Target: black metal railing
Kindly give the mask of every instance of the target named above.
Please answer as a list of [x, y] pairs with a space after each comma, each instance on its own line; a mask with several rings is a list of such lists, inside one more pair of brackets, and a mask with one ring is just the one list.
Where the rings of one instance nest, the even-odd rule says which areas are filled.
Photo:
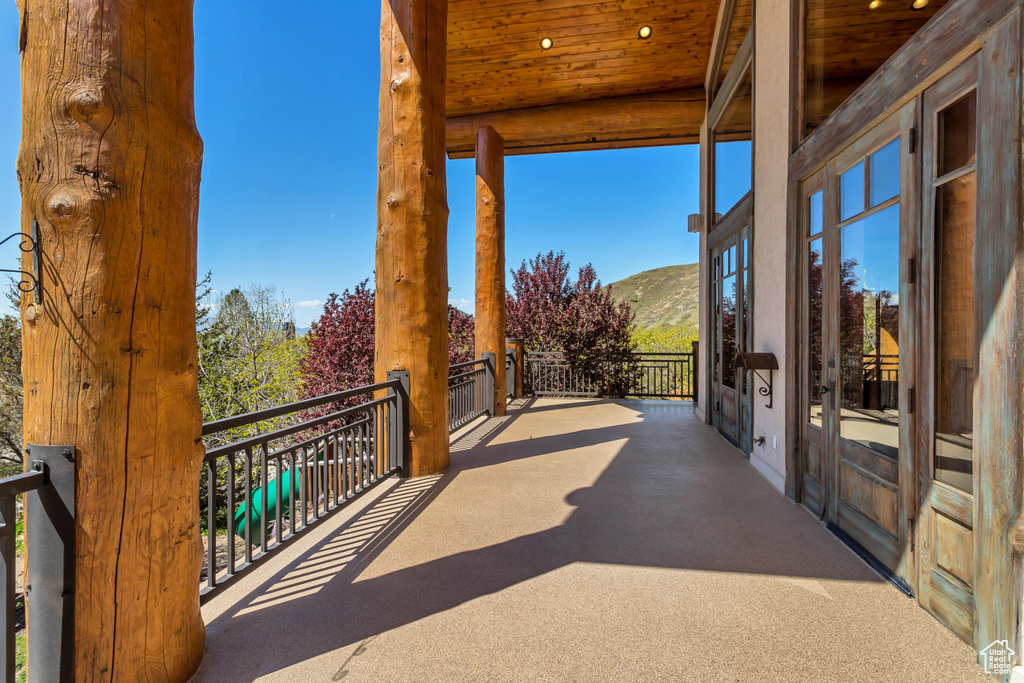
[[0, 548], [0, 571], [3, 575], [5, 615], [3, 626], [3, 646], [0, 652], [0, 669], [2, 669], [5, 681], [14, 683], [16, 674], [16, 571], [17, 541], [16, 518], [17, 497], [22, 494], [42, 487], [44, 482], [44, 473], [41, 467], [39, 469], [0, 479], [0, 534], [2, 541]]
[[488, 401], [487, 391], [489, 368], [486, 358], [452, 365], [449, 369], [449, 430], [453, 432], [482, 415], [493, 410]]
[[538, 396], [596, 397], [626, 397], [695, 399], [695, 353], [637, 353], [593, 354], [576, 358], [559, 351], [535, 351], [526, 353], [524, 372], [525, 392]]
[[[209, 599], [217, 590], [335, 510], [404, 467], [407, 450], [408, 373], [390, 373], [388, 381], [204, 424], [203, 437], [232, 434], [230, 443], [209, 448], [204, 459], [204, 475], [200, 493], [201, 521], [205, 515], [202, 603]], [[280, 417], [298, 414], [300, 422], [267, 430], [265, 425]]]

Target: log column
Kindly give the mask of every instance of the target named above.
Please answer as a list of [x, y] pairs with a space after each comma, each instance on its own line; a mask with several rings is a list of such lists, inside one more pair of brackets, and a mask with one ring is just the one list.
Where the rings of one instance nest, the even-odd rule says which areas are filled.
[[407, 370], [410, 375], [409, 431], [411, 448], [406, 475], [421, 476], [444, 471], [449, 463], [448, 404], [447, 249], [447, 205], [445, 173], [445, 94], [444, 89], [447, 19], [447, 0], [383, 0], [381, 27], [381, 75], [378, 154], [378, 229], [376, 249], [375, 380], [385, 382], [388, 370]]
[[[197, 215], [202, 147], [193, 111], [193, 38], [191, 1], [19, 0], [23, 121], [18, 173], [22, 196], [22, 229], [28, 233], [33, 220], [39, 221], [44, 290], [41, 305], [30, 294], [22, 297], [25, 441], [42, 445], [73, 445], [76, 449], [76, 549], [73, 640], [75, 680], [187, 681], [202, 659], [204, 639], [198, 592], [201, 545], [198, 526], [201, 413], [198, 399], [195, 309]], [[25, 255], [22, 268], [32, 271], [31, 256]]]
[[476, 145], [476, 269], [475, 292], [475, 358], [481, 358], [484, 352], [494, 353], [497, 360], [495, 370], [495, 415], [506, 415], [505, 325], [506, 321], [505, 276], [504, 166], [503, 139], [492, 126], [485, 126], [478, 129]]

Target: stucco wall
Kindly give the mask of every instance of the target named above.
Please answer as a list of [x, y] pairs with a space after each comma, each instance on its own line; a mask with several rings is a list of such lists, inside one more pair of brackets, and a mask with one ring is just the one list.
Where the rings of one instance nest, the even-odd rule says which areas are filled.
[[785, 489], [786, 467], [785, 375], [792, 369], [786, 367], [786, 275], [787, 170], [790, 147], [790, 85], [789, 81], [790, 43], [789, 0], [755, 0], [754, 71], [754, 229], [753, 246], [754, 290], [754, 351], [775, 353], [781, 369], [775, 373], [773, 409], [766, 409], [764, 400], [755, 392], [753, 436], [765, 436], [764, 446], [754, 445], [750, 461], [780, 492]]

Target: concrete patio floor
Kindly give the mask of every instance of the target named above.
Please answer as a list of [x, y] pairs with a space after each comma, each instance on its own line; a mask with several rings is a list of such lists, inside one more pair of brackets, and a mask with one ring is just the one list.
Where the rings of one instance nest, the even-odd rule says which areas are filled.
[[483, 680], [852, 681], [988, 681], [969, 647], [871, 570], [807, 512], [778, 493], [725, 440], [695, 417], [691, 405], [682, 402], [540, 399], [504, 417], [478, 423], [453, 437], [452, 467], [443, 475], [413, 480], [389, 480], [282, 551], [204, 606], [208, 651], [196, 681], [479, 681]]

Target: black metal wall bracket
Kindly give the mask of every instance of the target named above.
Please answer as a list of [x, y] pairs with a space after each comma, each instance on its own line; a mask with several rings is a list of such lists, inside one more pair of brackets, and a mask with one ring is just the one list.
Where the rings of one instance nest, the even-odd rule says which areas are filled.
[[18, 288], [24, 293], [34, 292], [36, 305], [42, 303], [42, 285], [41, 258], [39, 238], [38, 221], [32, 220], [31, 234], [19, 232], [12, 234], [0, 241], [0, 245], [16, 237], [22, 238], [19, 246], [22, 252], [33, 254], [32, 263], [33, 271], [6, 269], [0, 269], [0, 272], [18, 273], [24, 277], [18, 284]]
[[[778, 362], [776, 356], [772, 353], [737, 353], [735, 363], [736, 369], [745, 369], [753, 371], [765, 386], [758, 387], [758, 394], [768, 398], [768, 402], [765, 407], [771, 409], [773, 405], [773, 372], [778, 369]], [[769, 375], [767, 381], [757, 370], [767, 370]]]

